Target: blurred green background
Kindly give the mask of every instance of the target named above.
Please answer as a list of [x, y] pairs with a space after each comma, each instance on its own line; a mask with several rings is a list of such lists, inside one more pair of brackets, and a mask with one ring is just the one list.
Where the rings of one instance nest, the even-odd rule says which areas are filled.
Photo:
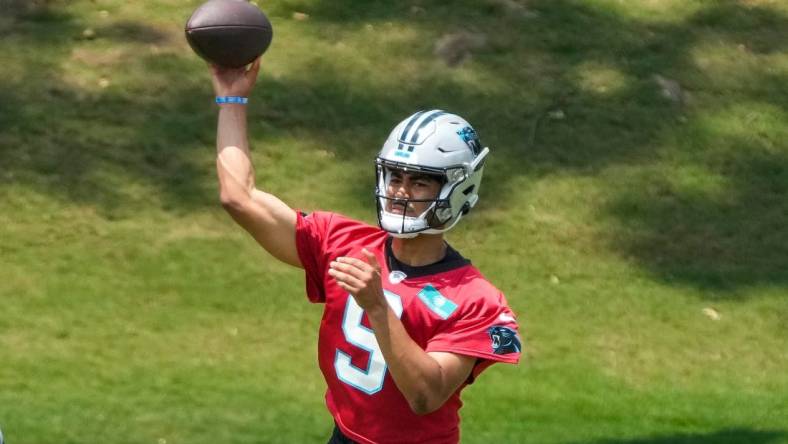
[[[520, 318], [526, 354], [520, 366], [495, 365], [464, 392], [462, 442], [637, 444], [788, 443], [788, 4], [783, 0], [477, 0], [450, 1], [274, 0], [258, 3], [272, 20], [276, 33], [248, 111], [259, 186], [298, 208], [334, 210], [373, 223], [373, 157], [394, 124], [419, 108], [441, 108], [466, 116], [492, 151], [477, 209], [448, 238], [504, 292]], [[0, 425], [8, 443], [322, 443], [333, 426], [323, 404], [324, 383], [316, 365], [316, 334], [322, 307], [306, 302], [301, 272], [272, 260], [220, 208], [214, 172], [215, 109], [207, 69], [184, 42], [182, 27], [199, 0], [0, 0]]]

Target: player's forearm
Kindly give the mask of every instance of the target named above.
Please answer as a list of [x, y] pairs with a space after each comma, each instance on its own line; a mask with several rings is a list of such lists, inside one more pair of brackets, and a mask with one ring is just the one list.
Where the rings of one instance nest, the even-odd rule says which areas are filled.
[[450, 394], [446, 388], [443, 371], [439, 363], [414, 342], [392, 310], [386, 306], [376, 311], [368, 311], [368, 315], [377, 340], [396, 385], [403, 394], [414, 412], [418, 414], [427, 414], [439, 408], [446, 400]]
[[218, 119], [217, 140], [217, 172], [220, 184], [222, 203], [230, 204], [249, 199], [254, 188], [254, 173], [250, 155], [247, 134], [247, 121], [245, 105], [227, 104], [220, 107]]

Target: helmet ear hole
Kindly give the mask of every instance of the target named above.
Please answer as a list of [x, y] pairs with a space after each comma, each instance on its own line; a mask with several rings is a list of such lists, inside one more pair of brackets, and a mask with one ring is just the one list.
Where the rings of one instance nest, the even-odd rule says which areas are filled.
[[437, 201], [435, 207], [433, 214], [440, 222], [441, 224], [444, 223], [450, 219], [452, 215], [451, 212], [451, 207], [449, 201]]
[[431, 226], [437, 227], [447, 222], [451, 217], [451, 213], [450, 209], [446, 208], [437, 209], [432, 213], [431, 217], [432, 221], [431, 222]]
[[475, 188], [475, 185], [471, 185], [471, 186], [463, 190], [463, 194], [467, 195], [466, 196], [472, 193]]

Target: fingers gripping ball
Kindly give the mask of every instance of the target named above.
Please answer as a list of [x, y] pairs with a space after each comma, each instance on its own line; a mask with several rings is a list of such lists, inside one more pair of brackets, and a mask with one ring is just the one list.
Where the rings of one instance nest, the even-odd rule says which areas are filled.
[[271, 23], [259, 8], [245, 0], [209, 0], [194, 11], [185, 26], [185, 32], [188, 43], [197, 54], [208, 62], [227, 68], [238, 68], [251, 63], [268, 49], [273, 36]]

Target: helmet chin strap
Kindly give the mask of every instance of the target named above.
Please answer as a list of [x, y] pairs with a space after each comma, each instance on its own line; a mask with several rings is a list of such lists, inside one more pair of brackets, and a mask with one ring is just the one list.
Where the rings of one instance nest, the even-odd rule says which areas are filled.
[[402, 233], [385, 230], [393, 237], [404, 239], [414, 238], [421, 234], [440, 234], [450, 230], [457, 224], [462, 217], [460, 214], [451, 225], [445, 228], [440, 229], [432, 228], [427, 229], [422, 231], [411, 233]]
[[[393, 237], [406, 239], [415, 237], [421, 234], [440, 234], [450, 230], [460, 221], [465, 212], [461, 212], [453, 222], [448, 227], [442, 228], [432, 228], [420, 229], [428, 225], [423, 216], [433, 208], [434, 204], [420, 216], [416, 218], [407, 216], [403, 217], [383, 210], [383, 214], [380, 221], [383, 229], [391, 234]], [[397, 228], [405, 229], [407, 228], [420, 230], [415, 232], [408, 231], [404, 232], [399, 232]]]
[[381, 227], [395, 237], [404, 238], [411, 238], [416, 236], [419, 232], [424, 230], [427, 226], [426, 220], [420, 217], [410, 217], [395, 214], [382, 210], [382, 215], [380, 219]]

